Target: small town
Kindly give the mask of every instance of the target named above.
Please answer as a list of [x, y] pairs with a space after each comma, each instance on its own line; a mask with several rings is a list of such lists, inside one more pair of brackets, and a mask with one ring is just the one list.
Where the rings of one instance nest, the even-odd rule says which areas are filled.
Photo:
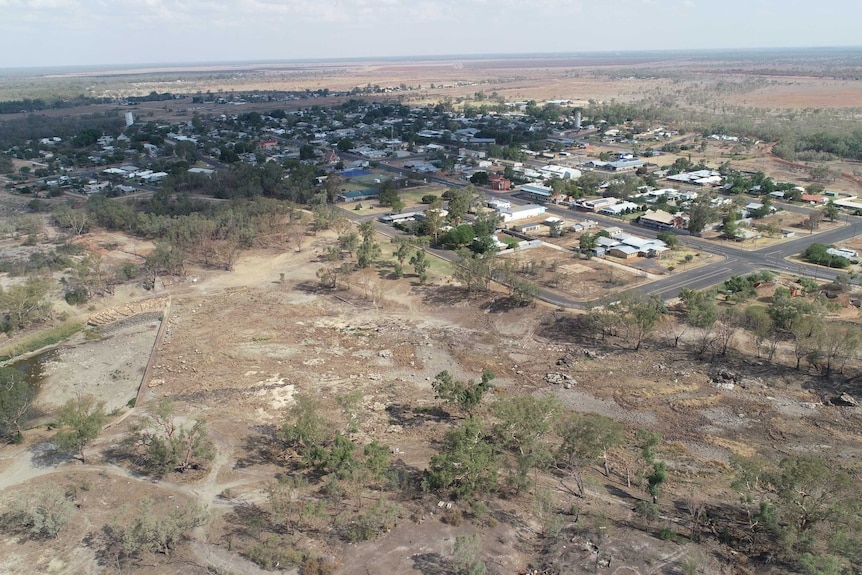
[[[0, 574], [122, 575], [851, 575], [862, 572], [862, 257], [862, 123], [862, 50], [853, 46], [862, 12], [849, 4], [839, 20], [821, 10], [804, 15], [774, 0], [715, 8], [666, 0], [619, 5], [356, 2], [270, 2], [241, 3], [12, 3], [4, 13], [0, 83]], [[787, 48], [788, 37], [811, 39], [809, 47]], [[707, 39], [704, 21], [724, 32]]]

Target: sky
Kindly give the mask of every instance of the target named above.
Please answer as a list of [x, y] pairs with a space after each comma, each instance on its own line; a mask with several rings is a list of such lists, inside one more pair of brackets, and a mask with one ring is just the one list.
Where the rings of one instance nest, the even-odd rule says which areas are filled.
[[590, 52], [642, 50], [844, 46], [861, 46], [862, 0], [583, 0], [0, 0], [0, 68], [312, 59], [487, 54]]

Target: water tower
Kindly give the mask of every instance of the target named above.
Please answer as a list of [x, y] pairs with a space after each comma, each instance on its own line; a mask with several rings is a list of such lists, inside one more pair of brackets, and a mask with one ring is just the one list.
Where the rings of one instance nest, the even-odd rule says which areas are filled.
[[581, 111], [576, 109], [575, 114], [574, 121], [575, 129], [580, 130], [581, 128]]

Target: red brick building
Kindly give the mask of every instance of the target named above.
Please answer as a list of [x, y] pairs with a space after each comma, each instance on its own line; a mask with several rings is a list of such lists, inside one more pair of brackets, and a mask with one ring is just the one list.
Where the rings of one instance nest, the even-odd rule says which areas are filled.
[[499, 191], [510, 191], [512, 182], [499, 174], [491, 174], [489, 177], [489, 184], [492, 190]]

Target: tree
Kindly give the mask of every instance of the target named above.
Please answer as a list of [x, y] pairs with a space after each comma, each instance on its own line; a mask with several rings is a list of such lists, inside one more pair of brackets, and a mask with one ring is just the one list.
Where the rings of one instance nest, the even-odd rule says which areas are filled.
[[368, 268], [382, 253], [380, 246], [374, 240], [374, 230], [372, 222], [367, 221], [360, 224], [359, 229], [362, 238], [362, 242], [357, 250], [357, 264], [359, 268]]
[[378, 201], [379, 205], [384, 206], [393, 207], [393, 210], [396, 202], [400, 202], [403, 209], [403, 202], [401, 202], [399, 195], [394, 182], [392, 179], [387, 179], [378, 185]]
[[827, 165], [819, 164], [819, 165], [812, 167], [810, 171], [810, 179], [815, 182], [829, 182], [834, 181], [835, 175], [831, 169]]
[[580, 236], [579, 241], [579, 247], [582, 252], [587, 252], [597, 247], [597, 241], [599, 236], [586, 232]]
[[479, 535], [473, 534], [456, 536], [452, 561], [456, 575], [485, 575], [486, 571], [486, 566], [481, 557], [481, 539]]
[[280, 436], [289, 446], [293, 448], [304, 458], [308, 458], [312, 450], [326, 441], [330, 434], [328, 423], [320, 413], [320, 404], [310, 396], [298, 393], [295, 397], [295, 403], [288, 412], [285, 422], [282, 427]]
[[57, 419], [60, 429], [52, 438], [52, 442], [58, 451], [69, 453], [77, 453], [82, 462], [86, 462], [84, 452], [85, 447], [95, 439], [101, 431], [108, 418], [104, 410], [104, 402], [97, 402], [92, 396], [79, 397], [69, 401], [61, 407]]
[[[761, 350], [764, 343], [774, 331], [774, 324], [771, 317], [766, 309], [762, 306], [751, 306], [745, 310], [745, 326], [754, 334], [754, 340], [757, 356], [761, 357]], [[772, 360], [772, 353], [770, 353], [767, 359]]]
[[487, 369], [482, 372], [481, 378], [478, 382], [455, 380], [448, 371], [439, 372], [432, 383], [432, 387], [435, 392], [435, 397], [456, 406], [465, 412], [471, 415], [481, 402], [484, 395], [491, 387], [491, 382], [495, 377], [493, 372]]
[[647, 490], [653, 499], [652, 503], [656, 504], [661, 492], [662, 487], [667, 480], [667, 472], [665, 462], [655, 460], [655, 448], [661, 443], [662, 439], [660, 435], [654, 432], [649, 432], [641, 431], [638, 435], [640, 442], [642, 456], [645, 462], [649, 466], [649, 470], [645, 476], [647, 483]]
[[470, 224], [461, 224], [450, 229], [442, 238], [442, 243], [451, 249], [456, 249], [461, 248], [471, 243], [476, 235], [473, 226]]
[[666, 244], [669, 249], [674, 249], [678, 246], [679, 242], [679, 238], [677, 234], [673, 232], [669, 231], [662, 231], [657, 234], [657, 239], [661, 240]]
[[400, 236], [391, 240], [397, 247], [393, 254], [397, 261], [398, 262], [395, 269], [395, 273], [396, 277], [401, 277], [403, 274], [403, 268], [404, 262], [410, 254], [410, 251], [413, 246], [412, 241], [408, 238]]
[[698, 346], [698, 354], [702, 355], [706, 352], [713, 340], [713, 329], [719, 315], [712, 292], [684, 289], [679, 294], [686, 307], [685, 321], [691, 326], [700, 330], [701, 334]]
[[831, 198], [823, 209], [823, 214], [830, 222], [834, 222], [839, 217], [840, 213], [840, 209], [835, 203]]
[[460, 188], [451, 188], [445, 193], [449, 196], [448, 209], [448, 220], [457, 226], [463, 220], [467, 213], [473, 206], [476, 197], [476, 190], [472, 185]]
[[36, 390], [27, 381], [22, 372], [15, 368], [3, 366], [0, 370], [0, 437], [11, 437], [14, 433], [19, 437], [22, 432], [21, 425], [29, 412], [36, 395]]
[[804, 358], [816, 359], [819, 354], [819, 350], [822, 331], [824, 327], [823, 319], [818, 314], [806, 314], [794, 321], [790, 328], [794, 339], [794, 355], [796, 359], [796, 369], [800, 371], [801, 360]]
[[773, 294], [772, 300], [767, 310], [776, 328], [785, 331], [790, 331], [793, 325], [807, 310], [807, 304], [803, 300], [795, 299], [787, 288], [781, 287], [777, 287]]
[[470, 417], [459, 427], [448, 432], [439, 453], [432, 456], [429, 467], [425, 474], [425, 485], [432, 489], [451, 489], [457, 498], [468, 499], [476, 493], [487, 495], [497, 490], [498, 461], [493, 446], [489, 441], [481, 423]]
[[719, 314], [719, 319], [716, 329], [716, 338], [718, 353], [722, 356], [726, 355], [729, 346], [735, 334], [744, 323], [743, 314], [737, 307], [726, 307], [721, 310]]
[[470, 182], [475, 185], [487, 185], [489, 182], [489, 174], [485, 171], [476, 171], [470, 178]]
[[453, 270], [453, 277], [458, 281], [466, 288], [468, 292], [483, 291], [487, 291], [489, 287], [494, 267], [494, 261], [493, 257], [485, 254], [476, 254], [467, 249], [462, 249], [457, 252], [458, 257]]
[[701, 197], [693, 201], [689, 209], [689, 222], [688, 229], [692, 235], [699, 236], [708, 224], [714, 220], [715, 216], [715, 211], [710, 204], [708, 198]]
[[553, 395], [539, 398], [529, 395], [508, 397], [495, 403], [492, 410], [499, 421], [493, 427], [493, 432], [501, 444], [515, 453], [517, 466], [516, 485], [519, 488], [525, 484], [527, 475], [531, 469], [542, 469], [553, 459], [550, 446], [544, 441], [545, 437], [554, 427], [562, 411], [562, 405]]
[[811, 263], [822, 265], [834, 268], [846, 268], [850, 266], [850, 259], [834, 253], [829, 253], [829, 246], [818, 243], [811, 243], [801, 255], [805, 260]]
[[300, 155], [300, 160], [310, 160], [316, 158], [316, 151], [314, 146], [310, 144], [305, 144], [300, 147], [299, 151]]
[[639, 350], [644, 340], [652, 333], [665, 311], [664, 304], [660, 297], [656, 296], [647, 297], [639, 294], [626, 294], [611, 308], [620, 315], [620, 324], [626, 327], [628, 338], [633, 342], [635, 350]]
[[419, 279], [420, 284], [424, 284], [427, 280], [427, 270], [430, 265], [426, 258], [425, 251], [422, 249], [418, 249], [414, 255], [409, 261], [410, 264], [413, 268]]
[[34, 491], [25, 494], [16, 498], [3, 519], [13, 526], [27, 530], [33, 535], [39, 537], [58, 538], [60, 530], [70, 521], [77, 509], [75, 502], [67, 497], [59, 485], [51, 483], [41, 486]]
[[828, 323], [820, 333], [819, 340], [820, 344], [817, 349], [816, 357], [820, 360], [820, 370], [823, 376], [827, 378], [831, 376], [834, 371], [842, 372], [847, 361], [854, 356], [860, 344], [860, 332], [855, 326], [842, 326]]
[[525, 278], [517, 276], [513, 276], [508, 280], [510, 291], [510, 297], [513, 303], [518, 306], [526, 306], [531, 304], [540, 293], [540, 289], [537, 284]]
[[139, 432], [139, 442], [144, 448], [146, 456], [150, 464], [159, 474], [174, 471], [182, 473], [190, 469], [199, 467], [203, 461], [211, 461], [215, 455], [214, 447], [207, 434], [205, 419], [195, 419], [190, 426], [184, 426], [178, 423], [174, 417], [173, 404], [170, 399], [164, 398], [158, 404], [153, 415], [153, 426]]
[[174, 275], [182, 275], [184, 272], [185, 254], [184, 250], [179, 247], [166, 242], [159, 242], [151, 253], [146, 256], [145, 263], [145, 268], [149, 271], [151, 278], [154, 287], [156, 277], [161, 274]]
[[769, 474], [767, 479], [777, 512], [781, 543], [785, 550], [792, 554], [808, 552], [821, 553], [830, 541], [834, 541], [837, 535], [858, 529], [860, 520], [858, 514], [862, 507], [862, 502], [851, 476], [821, 457], [806, 455], [793, 455], [782, 460], [777, 470]]
[[46, 299], [51, 287], [50, 279], [30, 276], [24, 284], [12, 286], [4, 290], [0, 287], [0, 309], [5, 310], [4, 328], [7, 332], [16, 329], [24, 329], [30, 325], [47, 317], [50, 311], [50, 302]]
[[75, 235], [82, 235], [87, 231], [89, 224], [89, 215], [87, 211], [82, 209], [75, 209], [68, 206], [60, 206], [54, 211], [53, 218], [57, 225], [64, 229], [68, 229]]
[[107, 527], [104, 532], [105, 546], [117, 559], [117, 563], [128, 561], [136, 562], [145, 554], [162, 554], [169, 557], [178, 544], [195, 528], [204, 525], [208, 519], [207, 511], [193, 502], [179, 505], [172, 501], [157, 503], [152, 499], [143, 497], [132, 514], [132, 520], [130, 524], [123, 526], [116, 524]]
[[819, 229], [823, 216], [823, 212], [818, 210], [813, 210], [809, 215], [806, 221], [806, 226], [809, 230], [812, 234], [814, 230]]
[[608, 451], [622, 442], [623, 436], [623, 426], [617, 422], [604, 416], [592, 414], [573, 414], [562, 421], [558, 429], [560, 440], [555, 457], [558, 468], [564, 470], [575, 480], [580, 498], [585, 496], [583, 472], [586, 467], [599, 461], [603, 462], [606, 476], [609, 475]]
[[359, 235], [355, 232], [351, 232], [339, 235], [337, 239], [341, 253], [346, 252], [351, 258], [358, 247], [360, 242]]
[[737, 220], [733, 217], [729, 217], [724, 220], [722, 232], [722, 236], [726, 239], [733, 241], [738, 239], [741, 230], [740, 225]]
[[418, 235], [430, 236], [434, 244], [438, 243], [441, 228], [444, 222], [444, 218], [442, 214], [441, 202], [440, 198], [436, 198], [424, 213], [424, 217], [421, 221], [417, 223], [415, 230]]

